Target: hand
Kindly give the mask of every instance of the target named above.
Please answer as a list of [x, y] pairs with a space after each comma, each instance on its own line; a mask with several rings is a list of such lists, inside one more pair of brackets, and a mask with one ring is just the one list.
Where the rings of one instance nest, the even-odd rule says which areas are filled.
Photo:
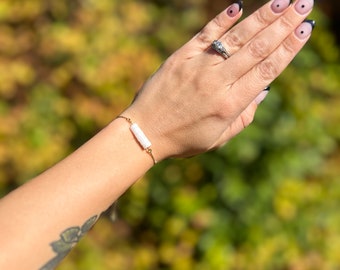
[[[267, 86], [282, 72], [304, 45], [310, 36], [314, 22], [304, 20], [311, 11], [313, 6], [313, 0], [298, 0], [291, 4], [289, 0], [273, 0], [265, 5], [231, 29], [241, 16], [242, 8], [241, 2], [233, 4], [211, 21], [191, 40], [167, 59], [157, 72], [148, 80], [139, 92], [133, 104], [123, 113], [139, 124], [153, 144], [153, 151], [156, 159], [160, 160], [170, 157], [181, 157], [193, 155], [220, 147], [252, 122], [262, 90]], [[214, 40], [220, 40], [231, 56], [228, 60], [212, 49], [211, 45]]]

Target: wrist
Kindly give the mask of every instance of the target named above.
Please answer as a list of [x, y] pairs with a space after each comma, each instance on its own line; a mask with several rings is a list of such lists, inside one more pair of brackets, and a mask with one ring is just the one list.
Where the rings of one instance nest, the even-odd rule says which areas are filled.
[[[119, 125], [122, 130], [124, 138], [123, 140], [127, 142], [130, 146], [128, 151], [131, 151], [131, 155], [136, 156], [137, 158], [142, 160], [151, 167], [156, 164], [161, 160], [157, 158], [160, 156], [155, 154], [153, 140], [149, 139], [149, 136], [145, 134], [150, 134], [150, 130], [146, 129], [141, 120], [140, 122], [135, 121], [133, 117], [130, 117], [130, 114], [124, 112], [117, 116], [115, 120], [113, 121], [111, 125]], [[148, 132], [144, 132], [145, 129]]]
[[133, 122], [130, 118], [123, 115], [119, 115], [118, 117], [117, 115], [117, 119], [124, 119], [130, 126], [129, 128], [134, 137], [136, 141], [140, 146], [151, 158], [154, 164], [154, 166], [157, 162], [153, 154], [152, 148], [152, 144], [151, 142], [137, 123]]
[[[160, 120], [156, 118], [155, 114], [149, 115], [139, 113], [130, 108], [123, 112], [117, 117], [116, 121], [125, 121], [126, 129], [130, 132], [129, 136], [134, 139], [134, 143], [144, 154], [147, 157], [154, 163], [158, 163], [163, 160], [171, 156], [170, 151], [169, 143], [166, 143], [167, 139], [162, 133], [157, 124]], [[138, 139], [131, 129], [132, 124], [137, 125], [143, 134], [150, 143], [150, 146], [147, 145], [143, 147], [142, 143], [138, 141]]]

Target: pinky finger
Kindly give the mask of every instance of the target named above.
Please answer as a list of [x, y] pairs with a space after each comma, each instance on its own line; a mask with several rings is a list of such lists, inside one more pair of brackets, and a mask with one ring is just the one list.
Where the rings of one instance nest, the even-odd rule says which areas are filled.
[[223, 133], [217, 142], [215, 148], [222, 146], [227, 143], [227, 142], [238, 134], [251, 124], [254, 119], [258, 104], [254, 101], [249, 104], [227, 128]]
[[245, 109], [235, 120], [223, 133], [220, 137], [215, 144], [213, 148], [217, 148], [224, 145], [226, 143], [232, 138], [238, 134], [253, 122], [258, 105], [263, 101], [269, 92], [271, 86], [267, 86], [264, 90], [262, 90], [260, 94], [256, 97], [254, 101], [249, 104]]
[[270, 86], [267, 86], [255, 99], [255, 103], [258, 105], [265, 99], [270, 90]]

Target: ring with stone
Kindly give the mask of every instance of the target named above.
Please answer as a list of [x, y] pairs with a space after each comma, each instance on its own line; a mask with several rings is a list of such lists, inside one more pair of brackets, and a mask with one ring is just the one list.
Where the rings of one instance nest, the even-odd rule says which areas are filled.
[[225, 48], [222, 43], [218, 40], [214, 40], [211, 46], [216, 52], [220, 54], [226, 59], [229, 59], [227, 58], [231, 57], [231, 55]]

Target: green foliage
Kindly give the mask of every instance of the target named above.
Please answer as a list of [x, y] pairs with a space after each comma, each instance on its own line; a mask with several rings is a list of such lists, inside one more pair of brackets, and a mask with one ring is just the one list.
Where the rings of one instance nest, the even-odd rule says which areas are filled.
[[[90, 233], [61, 265], [59, 269], [198, 269], [336, 269], [340, 267], [340, 216], [337, 212], [340, 205], [340, 148], [340, 91], [340, 51], [332, 34], [328, 30], [328, 19], [317, 9], [312, 13], [318, 24], [311, 39], [301, 53], [272, 85], [272, 90], [258, 111], [254, 123], [220, 150], [191, 159], [181, 160], [170, 160], [158, 165], [124, 195], [118, 203], [118, 220], [114, 223], [102, 218]], [[161, 63], [163, 59], [187, 40], [205, 23], [205, 7], [208, 1], [140, 1], [124, 0], [80, 1], [2, 0], [0, 7], [0, 195], [6, 193], [62, 158], [90, 137], [129, 104], [139, 86]]]

